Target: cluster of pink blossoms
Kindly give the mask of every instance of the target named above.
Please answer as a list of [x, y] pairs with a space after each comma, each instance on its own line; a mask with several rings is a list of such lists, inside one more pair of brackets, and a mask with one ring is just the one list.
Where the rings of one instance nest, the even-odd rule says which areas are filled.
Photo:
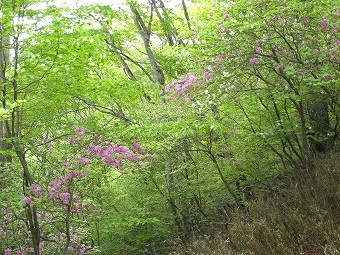
[[188, 102], [193, 95], [192, 94], [194, 88], [201, 84], [200, 80], [194, 75], [190, 73], [186, 74], [181, 76], [179, 80], [171, 83], [165, 86], [164, 90], [160, 90], [160, 95], [167, 95], [165, 99], [172, 100], [176, 100], [180, 97], [184, 102]]
[[[124, 162], [133, 163], [137, 163], [141, 166], [144, 166], [145, 162], [150, 163], [154, 160], [152, 156], [145, 156], [146, 152], [138, 143], [132, 142], [132, 149], [122, 145], [116, 145], [109, 141], [106, 141], [106, 137], [99, 137], [99, 135], [95, 135], [93, 138], [94, 141], [85, 146], [80, 150], [83, 156], [78, 158], [72, 157], [70, 161], [66, 161], [64, 164], [65, 168], [84, 166], [96, 161], [108, 166], [112, 166], [119, 170], [123, 169]], [[75, 130], [78, 136], [71, 139], [71, 143], [82, 145], [81, 136], [85, 136], [85, 128], [81, 127], [76, 127]]]
[[40, 188], [39, 185], [40, 184], [32, 184], [30, 187], [31, 190], [34, 191], [35, 196], [39, 197], [42, 196], [43, 192]]
[[[16, 251], [15, 255], [33, 254], [35, 253], [34, 248], [27, 248], [25, 249], [24, 247], [20, 247], [19, 250]], [[4, 255], [9, 255], [13, 254], [12, 251], [12, 249], [8, 248], [4, 250]], [[43, 244], [43, 243], [44, 242], [40, 243]], [[42, 244], [41, 247], [42, 249]]]
[[[83, 127], [75, 127], [74, 129], [76, 136], [72, 138], [70, 142], [78, 147], [78, 156], [73, 156], [70, 161], [64, 163], [64, 168], [70, 168], [68, 173], [62, 177], [58, 177], [53, 181], [49, 183], [49, 189], [45, 191], [41, 190], [38, 184], [34, 183], [29, 187], [31, 191], [22, 201], [27, 209], [34, 199], [44, 199], [42, 195], [46, 194], [46, 201], [53, 201], [54, 205], [60, 208], [68, 209], [71, 213], [75, 214], [87, 212], [91, 208], [93, 208], [93, 215], [97, 215], [101, 212], [96, 209], [94, 204], [83, 204], [82, 196], [74, 195], [73, 185], [78, 181], [82, 180], [85, 176], [82, 170], [86, 166], [92, 163], [98, 162], [102, 165], [106, 165], [113, 166], [118, 169], [123, 169], [124, 162], [131, 163], [137, 163], [139, 167], [143, 167], [145, 163], [152, 163], [153, 157], [146, 154], [146, 152], [139, 143], [133, 142], [130, 148], [122, 145], [115, 145], [99, 135], [95, 135], [91, 143], [86, 143], [85, 133], [86, 129]], [[5, 239], [10, 230], [8, 223], [13, 217], [17, 219], [19, 214], [12, 212], [10, 207], [0, 209], [4, 212], [0, 226], [0, 235]], [[84, 254], [89, 252], [92, 248], [81, 243], [80, 237], [70, 237], [70, 245], [68, 248], [68, 252], [76, 254]], [[9, 248], [3, 250], [3, 254], [10, 255], [14, 253], [17, 255], [30, 254], [35, 254], [34, 248], [27, 248], [21, 247], [16, 250]], [[48, 212], [37, 212], [37, 219], [43, 218], [47, 223], [52, 224], [55, 222], [53, 218], [48, 219]], [[45, 140], [44, 143], [48, 149], [53, 145], [51, 141]], [[60, 233], [60, 241], [65, 240], [65, 233]], [[39, 243], [39, 250], [43, 249], [44, 242]], [[81, 214], [84, 219], [88, 218], [88, 214]], [[77, 233], [72, 233], [72, 225], [69, 230], [72, 235], [77, 235]], [[14, 234], [13, 229], [10, 234]]]
[[71, 206], [71, 212], [74, 213], [79, 213], [89, 209], [89, 207], [93, 206], [92, 204], [88, 205], [83, 205], [81, 202], [81, 197], [79, 196], [71, 196], [71, 194], [69, 190], [68, 191], [69, 182], [76, 180], [80, 180], [84, 178], [85, 176], [84, 174], [78, 171], [72, 171], [67, 174], [67, 175], [63, 177], [59, 177], [54, 181], [50, 183], [50, 186], [49, 195], [48, 199], [52, 200], [58, 205], [62, 207], [67, 206]]

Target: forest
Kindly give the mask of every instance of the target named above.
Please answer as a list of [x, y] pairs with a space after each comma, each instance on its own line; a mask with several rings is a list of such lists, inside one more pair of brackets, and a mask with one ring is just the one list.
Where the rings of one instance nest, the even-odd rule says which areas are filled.
[[100, 2], [48, 0], [0, 0], [0, 255], [74, 255], [78, 254], [119, 255], [338, 255], [340, 251], [340, 0], [109, 0]]

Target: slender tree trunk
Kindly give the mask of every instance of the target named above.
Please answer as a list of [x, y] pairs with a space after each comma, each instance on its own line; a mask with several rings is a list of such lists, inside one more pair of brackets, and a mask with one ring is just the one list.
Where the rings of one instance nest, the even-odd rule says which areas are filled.
[[158, 64], [150, 45], [151, 27], [152, 18], [153, 6], [151, 9], [151, 13], [149, 22], [147, 27], [137, 9], [130, 2], [130, 8], [132, 12], [134, 15], [134, 22], [137, 29], [143, 41], [144, 46], [153, 71], [153, 75], [155, 82], [156, 82], [161, 85], [164, 85], [165, 81], [163, 70], [161, 68]]
[[130, 80], [135, 81], [137, 81], [137, 78], [136, 78], [126, 62], [119, 51], [116, 45], [113, 37], [112, 34], [109, 34], [110, 43], [111, 49], [116, 55], [118, 57], [119, 61], [123, 67], [124, 71]]
[[[2, 105], [1, 103], [2, 108], [7, 109], [6, 101], [7, 91], [6, 87], [7, 85], [7, 80], [6, 75], [7, 67], [9, 64], [9, 54], [10, 40], [9, 36], [5, 34], [4, 26], [0, 23], [0, 69], [1, 91], [2, 99], [1, 97]], [[0, 121], [0, 151], [5, 152], [11, 148], [11, 144], [6, 141], [10, 136], [7, 131], [6, 125], [6, 121], [2, 118]], [[0, 165], [3, 165], [12, 161], [11, 156], [6, 155], [0, 152]], [[3, 118], [6, 116], [0, 116]]]
[[151, 0], [151, 4], [152, 4], [154, 8], [158, 18], [160, 21], [168, 43], [170, 47], [175, 45], [175, 43], [173, 39], [172, 27], [168, 18], [167, 17], [166, 9], [165, 8], [164, 3], [160, 0], [159, 0], [160, 8], [163, 12], [163, 17], [157, 6], [156, 1], [157, 0]]
[[233, 190], [229, 184], [227, 180], [224, 176], [215, 156], [212, 152], [208, 152], [208, 154], [210, 158], [214, 164], [222, 181], [230, 195], [232, 196], [238, 207], [243, 207], [241, 203], [240, 199], [237, 195]]
[[[16, 103], [19, 99], [18, 84], [19, 52], [19, 37], [21, 33], [21, 25], [15, 25], [13, 21], [7, 23], [8, 27], [1, 23], [0, 24], [0, 75], [2, 95], [2, 108], [12, 111], [0, 121], [0, 150], [7, 150], [13, 148], [21, 165], [23, 172], [23, 180], [24, 184], [23, 188], [23, 192], [32, 185], [33, 181], [31, 174], [29, 170], [25, 155], [24, 150], [20, 144], [21, 135], [22, 115], [18, 106], [13, 109], [8, 109], [6, 99]], [[37, 210], [36, 206], [27, 205], [25, 209], [28, 228], [30, 231], [30, 237], [35, 255], [39, 255], [40, 233], [40, 229], [37, 214]], [[13, 1], [11, 8], [12, 8], [13, 15], [19, 19], [23, 18], [23, 15], [25, 7]], [[11, 162], [12, 158], [5, 155], [0, 155], [0, 164]], [[13, 52], [13, 58], [9, 59], [9, 53], [11, 49]], [[17, 7], [18, 9], [18, 13], [13, 13]], [[12, 65], [11, 72], [7, 72]], [[11, 77], [8, 77], [8, 73], [12, 73]], [[7, 87], [11, 85], [11, 89]]]
[[320, 96], [318, 96], [314, 102], [309, 104], [308, 110], [311, 126], [313, 133], [311, 139], [311, 145], [314, 152], [326, 152], [330, 150], [334, 147], [334, 136], [330, 135], [335, 132], [331, 129], [330, 122], [328, 112], [328, 105], [325, 99]]
[[182, 0], [182, 5], [184, 13], [187, 23], [189, 29], [191, 29], [191, 24], [189, 16], [187, 9], [187, 7], [185, 1], [186, 0]]

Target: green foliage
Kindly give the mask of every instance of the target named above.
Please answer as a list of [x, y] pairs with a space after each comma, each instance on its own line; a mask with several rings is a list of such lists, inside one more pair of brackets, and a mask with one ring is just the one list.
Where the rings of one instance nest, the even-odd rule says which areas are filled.
[[[0, 114], [0, 154], [9, 158], [0, 162], [0, 218], [8, 206], [20, 212], [17, 217], [21, 225], [27, 216], [20, 194], [29, 195], [29, 181], [47, 187], [50, 181], [66, 173], [64, 163], [70, 159], [70, 153], [81, 149], [78, 144], [69, 144], [72, 134], [70, 128], [84, 126], [90, 136], [106, 137], [114, 145], [139, 143], [150, 157], [148, 164], [132, 165], [124, 173], [98, 163], [83, 169], [90, 171], [88, 177], [74, 187], [84, 198], [84, 203], [95, 204], [99, 211], [85, 219], [73, 219], [79, 228], [79, 238], [100, 254], [166, 254], [180, 246], [190, 254], [243, 254], [273, 254], [322, 253], [329, 249], [336, 253], [339, 223], [336, 218], [338, 194], [336, 165], [338, 160], [339, 138], [339, 12], [336, 2], [327, 0], [315, 1], [270, 0], [206, 1], [187, 1], [191, 29], [186, 22], [181, 4], [171, 9], [169, 1], [157, 1], [146, 3], [127, 1], [122, 8], [101, 4], [81, 6], [76, 9], [58, 6], [42, 1], [0, 2], [0, 55], [2, 92]], [[165, 76], [166, 87], [154, 82], [154, 70], [129, 8], [130, 3], [138, 11], [150, 37], [150, 48]], [[33, 239], [17, 240], [13, 236], [0, 240], [0, 252], [19, 243], [33, 244]], [[46, 254], [53, 251], [61, 242], [55, 229], [50, 227], [47, 238], [57, 239]], [[221, 233], [228, 241], [212, 238], [216, 233]], [[320, 151], [327, 153], [329, 160], [321, 158]], [[43, 202], [35, 202], [38, 207], [48, 206]], [[58, 211], [53, 215], [61, 217], [62, 213]]]

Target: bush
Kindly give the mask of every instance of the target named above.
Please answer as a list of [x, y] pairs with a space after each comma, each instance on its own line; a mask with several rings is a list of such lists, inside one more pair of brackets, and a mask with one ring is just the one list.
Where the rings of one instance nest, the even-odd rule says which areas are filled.
[[247, 214], [241, 213], [236, 214], [226, 233], [212, 239], [201, 237], [194, 241], [187, 247], [182, 247], [176, 254], [227, 254], [281, 255], [312, 254], [318, 255], [323, 254], [331, 255], [340, 254], [340, 232], [340, 194], [340, 153], [330, 153], [321, 155], [314, 159], [313, 166], [316, 173], [317, 188], [312, 188], [303, 176], [290, 176], [291, 184], [277, 192], [264, 196], [247, 204]]

